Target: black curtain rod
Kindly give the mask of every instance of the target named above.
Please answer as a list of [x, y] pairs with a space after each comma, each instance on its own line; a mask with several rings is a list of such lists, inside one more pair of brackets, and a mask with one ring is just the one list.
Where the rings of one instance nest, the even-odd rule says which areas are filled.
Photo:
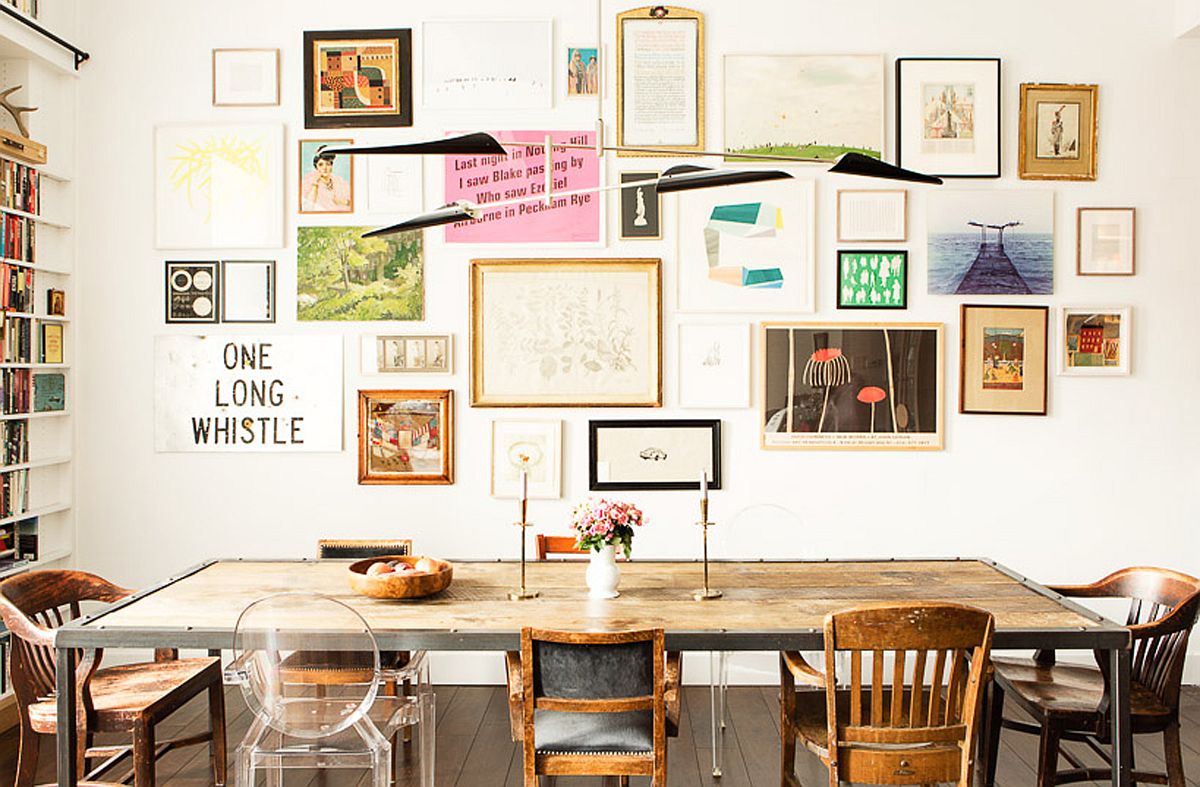
[[74, 57], [74, 66], [77, 71], [81, 64], [90, 58], [90, 54], [53, 33], [6, 3], [0, 0], [0, 9], [21, 23], [48, 39], [71, 52]]

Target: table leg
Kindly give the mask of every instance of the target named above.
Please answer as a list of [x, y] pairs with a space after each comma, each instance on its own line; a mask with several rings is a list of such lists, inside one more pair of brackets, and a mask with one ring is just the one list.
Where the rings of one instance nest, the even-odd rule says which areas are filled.
[[1111, 698], [1110, 707], [1112, 750], [1112, 787], [1129, 787], [1132, 783], [1133, 751], [1133, 741], [1130, 714], [1131, 670], [1130, 651], [1127, 647], [1109, 651], [1111, 670]]
[[712, 760], [712, 776], [719, 779], [722, 775], [724, 734], [725, 730], [725, 714], [727, 673], [726, 652], [712, 651], [710, 655], [710, 709]]
[[76, 698], [74, 682], [76, 651], [70, 648], [57, 648], [56, 654], [57, 733], [56, 744], [57, 783], [59, 787], [74, 787], [78, 784], [77, 759], [79, 741], [76, 732]]

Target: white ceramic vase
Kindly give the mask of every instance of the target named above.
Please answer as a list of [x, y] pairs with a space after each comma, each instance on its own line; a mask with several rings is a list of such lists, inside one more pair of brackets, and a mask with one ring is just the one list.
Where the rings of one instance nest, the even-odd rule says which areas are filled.
[[590, 560], [585, 576], [589, 591], [588, 596], [592, 599], [610, 599], [619, 596], [618, 588], [620, 577], [620, 571], [615, 560], [615, 545], [607, 545], [590, 553]]

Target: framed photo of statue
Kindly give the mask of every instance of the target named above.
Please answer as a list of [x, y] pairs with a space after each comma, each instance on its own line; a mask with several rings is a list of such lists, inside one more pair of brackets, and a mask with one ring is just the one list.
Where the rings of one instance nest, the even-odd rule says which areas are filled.
[[898, 58], [896, 64], [897, 165], [939, 177], [998, 178], [1001, 174], [1001, 61], [997, 58]]
[[1021, 179], [1093, 181], [1097, 178], [1097, 150], [1096, 146], [1098, 86], [1093, 84], [1021, 84], [1020, 95], [1019, 175]]
[[960, 386], [959, 413], [984, 414], [1047, 415], [1048, 307], [1031, 305], [989, 305], [965, 304], [961, 306]]
[[[620, 240], [658, 240], [662, 238], [662, 197], [657, 193], [657, 183], [647, 183], [646, 185], [630, 186], [619, 190], [620, 217]], [[627, 171], [619, 173], [621, 185], [643, 181], [652, 181], [658, 178], [660, 173], [656, 171]]]

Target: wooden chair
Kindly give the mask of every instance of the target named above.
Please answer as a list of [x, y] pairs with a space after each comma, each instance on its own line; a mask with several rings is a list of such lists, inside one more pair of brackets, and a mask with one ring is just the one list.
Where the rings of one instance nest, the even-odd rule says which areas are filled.
[[[506, 651], [506, 681], [509, 699], [510, 732], [513, 742], [521, 742], [523, 735], [522, 712], [523, 685], [520, 652]], [[679, 733], [679, 724], [681, 713], [681, 683], [682, 661], [680, 652], [667, 652], [665, 666], [665, 694], [667, 706], [667, 733], [669, 737], [677, 737]], [[536, 559], [543, 562], [553, 555], [572, 556], [586, 555], [589, 550], [577, 548], [575, 536], [560, 536], [536, 534]], [[625, 560], [624, 556], [617, 559]]]
[[626, 784], [629, 775], [650, 775], [652, 787], [666, 787], [667, 764], [663, 629], [623, 632], [561, 632], [524, 628], [521, 635], [523, 754], [524, 787], [538, 787], [538, 775], [616, 775]]
[[[825, 672], [812, 668], [797, 651], [781, 653], [781, 692], [782, 784], [800, 787], [794, 769], [797, 738], [827, 766], [831, 787], [847, 782], [877, 784], [927, 784], [951, 782], [964, 787], [972, 782], [977, 725], [989, 671], [989, 657], [994, 623], [990, 613], [971, 607], [946, 603], [872, 605], [829, 614], [824, 621]], [[836, 654], [849, 651], [849, 684], [838, 682]], [[864, 653], [869, 663], [870, 683], [864, 683]], [[890, 673], [890, 686], [884, 683], [885, 672]], [[797, 689], [798, 683], [818, 690]], [[908, 670], [908, 652], [915, 651]]]
[[320, 539], [318, 543], [318, 559], [331, 559], [342, 558], [361, 559], [391, 555], [408, 556], [412, 555], [412, 541], [408, 539]]
[[[1062, 741], [1083, 742], [1108, 761], [1109, 753], [1101, 746], [1111, 744], [1109, 710], [1110, 689], [1107, 654], [1095, 653], [1098, 667], [1056, 663], [1054, 650], [1043, 650], [1030, 659], [997, 658], [990, 706], [985, 763], [987, 784], [993, 785], [1001, 727], [1040, 736], [1037, 787], [1109, 778], [1110, 768], [1087, 768], [1072, 752], [1059, 748]], [[1126, 568], [1089, 585], [1050, 587], [1053, 591], [1069, 597], [1131, 599], [1127, 623], [1133, 636], [1132, 665], [1131, 718], [1133, 734], [1163, 734], [1166, 774], [1134, 770], [1134, 782], [1185, 786], [1179, 727], [1180, 686], [1190, 632], [1200, 613], [1200, 580], [1177, 572], [1156, 568]], [[1003, 705], [1007, 696], [1036, 720], [1034, 724], [1003, 718]], [[1059, 754], [1072, 766], [1070, 770], [1058, 771]]]
[[[78, 737], [78, 768], [83, 773], [88, 759], [104, 759], [86, 778], [93, 781], [131, 755], [135, 787], [154, 787], [156, 759], [177, 747], [208, 742], [215, 783], [222, 786], [226, 779], [226, 747], [222, 674], [219, 658], [179, 659], [174, 651], [156, 651], [155, 662], [100, 668], [102, 650], [91, 650], [81, 653], [74, 686], [80, 711], [74, 732]], [[18, 575], [0, 583], [0, 615], [12, 633], [11, 674], [20, 716], [20, 735], [16, 787], [33, 786], [42, 735], [58, 734], [56, 715], [54, 629], [79, 616], [81, 601], [113, 603], [133, 593], [94, 575], [80, 571], [42, 570]], [[164, 741], [156, 740], [157, 724], [202, 692], [208, 693], [210, 728], [206, 733]], [[92, 746], [92, 737], [96, 733], [130, 733], [132, 745]]]

